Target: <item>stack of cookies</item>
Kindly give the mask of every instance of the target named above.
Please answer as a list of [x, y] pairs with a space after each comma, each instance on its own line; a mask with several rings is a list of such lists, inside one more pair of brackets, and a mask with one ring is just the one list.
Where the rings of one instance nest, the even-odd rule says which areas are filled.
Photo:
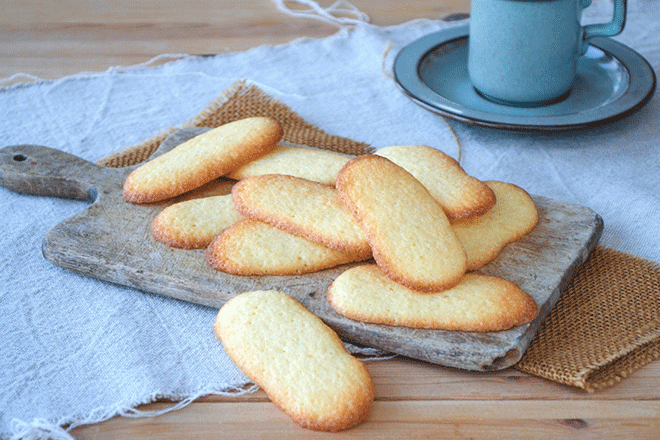
[[[474, 272], [497, 257], [503, 247], [530, 232], [540, 220], [533, 200], [523, 189], [505, 182], [483, 182], [467, 174], [454, 159], [431, 147], [417, 145], [385, 147], [375, 154], [356, 157], [308, 148], [277, 145], [283, 133], [277, 122], [269, 118], [249, 118], [227, 124], [196, 137], [136, 169], [126, 180], [123, 197], [133, 203], [155, 202], [182, 194], [221, 176], [237, 180], [230, 194], [175, 203], [162, 211], [150, 226], [155, 239], [168, 245], [185, 249], [206, 248], [206, 262], [217, 270], [237, 275], [301, 275], [348, 263], [356, 263], [336, 278], [327, 291], [328, 302], [338, 313], [358, 321], [398, 326], [457, 331], [500, 331], [532, 321], [538, 312], [535, 300], [510, 281]], [[353, 426], [365, 417], [373, 397], [373, 386], [366, 370], [343, 349], [334, 332], [295, 301], [281, 292], [247, 292], [229, 301], [219, 312], [214, 328], [231, 358], [301, 425], [312, 429], [339, 430]], [[310, 364], [312, 343], [299, 341], [296, 328], [306, 328], [305, 338], [316, 338], [323, 347], [323, 356], [335, 359], [329, 369]], [[312, 402], [295, 392], [301, 388], [320, 397]], [[344, 382], [335, 392], [321, 383]], [[287, 365], [295, 358], [294, 367], [279, 370], [271, 365]]]

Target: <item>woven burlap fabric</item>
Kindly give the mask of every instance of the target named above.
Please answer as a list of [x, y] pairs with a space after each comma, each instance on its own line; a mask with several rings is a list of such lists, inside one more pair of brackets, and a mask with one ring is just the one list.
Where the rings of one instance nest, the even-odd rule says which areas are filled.
[[[279, 122], [284, 131], [283, 140], [291, 143], [310, 146], [352, 155], [366, 154], [374, 150], [366, 144], [354, 141], [343, 137], [331, 135], [307, 122], [286, 105], [273, 98], [255, 86], [247, 86], [244, 81], [237, 81], [220, 97], [197, 116], [179, 128], [192, 127], [216, 127], [242, 118], [262, 116], [272, 117]], [[147, 159], [170, 134], [174, 132], [177, 128], [171, 128], [137, 145], [103, 158], [98, 161], [100, 165], [112, 167], [124, 167], [139, 163]]]
[[516, 369], [561, 383], [593, 391], [613, 385], [644, 365], [660, 357], [660, 266], [652, 262], [598, 245], [562, 294], [558, 302], [542, 325]]
[[[514, 368], [556, 382], [592, 391], [611, 386], [641, 367], [660, 357], [660, 267], [656, 264], [624, 253], [598, 246], [563, 293], [560, 299], [539, 330], [522, 359]], [[256, 87], [237, 82], [199, 115], [182, 127], [197, 126], [215, 127], [234, 120], [254, 116], [271, 116], [283, 126], [285, 141], [355, 155], [364, 154], [374, 151], [369, 145], [329, 134], [308, 123], [284, 104], [276, 100]], [[167, 136], [177, 129], [172, 128], [150, 139], [100, 160], [100, 164], [113, 167], [122, 167], [137, 164], [147, 159]]]

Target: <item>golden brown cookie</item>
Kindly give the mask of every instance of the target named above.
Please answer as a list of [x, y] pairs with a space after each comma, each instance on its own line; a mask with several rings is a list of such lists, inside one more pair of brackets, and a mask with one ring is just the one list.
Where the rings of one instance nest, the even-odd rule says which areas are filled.
[[216, 236], [207, 248], [206, 261], [217, 270], [237, 275], [297, 275], [314, 272], [350, 262], [361, 261], [361, 257], [351, 253], [340, 251], [289, 233], [262, 222], [249, 219], [245, 219], [226, 229]]
[[375, 154], [389, 159], [409, 172], [427, 188], [431, 194], [440, 204], [450, 220], [476, 217], [484, 214], [494, 206], [496, 198], [492, 190], [483, 182], [467, 174], [456, 160], [436, 149], [423, 145], [408, 145], [404, 146], [390, 146], [379, 149]]
[[530, 322], [536, 317], [538, 310], [535, 301], [526, 293], [513, 283], [498, 277], [473, 274], [466, 274], [458, 285], [446, 291], [423, 293], [411, 290], [394, 282], [385, 276], [376, 265], [361, 265], [347, 270], [334, 281], [328, 291], [328, 300], [337, 312], [349, 318], [364, 322], [416, 328], [482, 332], [499, 331]]
[[495, 193], [498, 201], [491, 210], [481, 217], [453, 222], [452, 227], [466, 251], [468, 258], [468, 271], [476, 270], [495, 259], [506, 245], [519, 239], [533, 230], [539, 220], [539, 215], [534, 202], [527, 192], [514, 184], [494, 181], [486, 182]]
[[365, 419], [369, 412], [374, 396], [374, 385], [365, 365], [348, 353], [336, 333], [294, 299], [283, 293], [275, 291], [254, 291], [241, 294], [228, 301], [220, 310], [214, 323], [214, 332], [221, 341], [227, 354], [246, 375], [265, 391], [269, 398], [299, 425], [307, 429], [336, 432], [353, 427]]
[[242, 165], [259, 157], [272, 150], [281, 138], [283, 133], [279, 124], [271, 118], [255, 117], [231, 122], [199, 135], [190, 140], [179, 145], [172, 150], [145, 163], [133, 171], [126, 179], [123, 189], [123, 196], [127, 201], [135, 203], [149, 203], [164, 200], [187, 192], [228, 173]]
[[450, 288], [459, 282], [466, 269], [466, 255], [442, 208], [423, 185], [408, 172], [388, 159], [375, 155], [365, 155], [353, 159], [342, 168], [337, 179], [337, 188], [339, 196], [349, 208], [364, 230], [371, 246], [374, 258], [379, 266], [387, 276], [411, 289], [423, 291], [436, 291]]
[[280, 174], [298, 177], [328, 185], [334, 187], [337, 174], [344, 164], [350, 160], [352, 156], [314, 148], [299, 147], [278, 145], [272, 151], [257, 159], [244, 165], [230, 173], [228, 177], [237, 180], [264, 174]]
[[244, 218], [241, 214], [236, 211], [230, 194], [196, 199], [176, 203], [164, 209], [152, 222], [151, 231], [154, 238], [159, 241], [173, 247], [187, 249], [194, 249], [205, 248], [218, 233]]
[[246, 217], [265, 222], [295, 235], [299, 235], [332, 248], [359, 255], [363, 259], [371, 258], [371, 249], [363, 230], [338, 196], [336, 190], [332, 187], [304, 179], [285, 175], [260, 175], [239, 181], [232, 189], [232, 196], [236, 210]]

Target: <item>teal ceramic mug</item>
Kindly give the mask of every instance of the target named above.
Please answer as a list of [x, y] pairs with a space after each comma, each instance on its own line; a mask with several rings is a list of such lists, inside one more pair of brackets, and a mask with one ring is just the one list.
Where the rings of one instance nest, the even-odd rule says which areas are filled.
[[591, 5], [591, 0], [472, 0], [469, 36], [468, 69], [471, 82], [475, 89], [486, 98], [501, 104], [520, 106], [537, 106], [555, 102], [568, 95], [576, 77], [578, 58], [586, 52], [589, 39], [599, 36], [615, 36], [624, 29], [626, 13], [626, 0], [613, 0], [613, 18], [610, 23], [582, 26], [580, 22], [583, 9]]

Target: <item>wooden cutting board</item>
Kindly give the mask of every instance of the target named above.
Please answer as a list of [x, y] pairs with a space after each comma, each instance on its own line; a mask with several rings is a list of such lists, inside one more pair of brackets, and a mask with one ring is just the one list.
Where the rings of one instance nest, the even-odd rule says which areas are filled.
[[[93, 203], [81, 212], [61, 222], [45, 236], [42, 247], [44, 257], [55, 265], [111, 282], [216, 308], [235, 295], [249, 290], [276, 289], [291, 295], [323, 320], [347, 341], [377, 348], [437, 364], [475, 371], [493, 371], [511, 366], [519, 360], [542, 322], [557, 301], [561, 293], [598, 241], [603, 228], [602, 218], [587, 208], [558, 202], [544, 197], [534, 197], [540, 216], [538, 226], [524, 238], [507, 246], [497, 259], [478, 272], [502, 277], [515, 283], [532, 296], [539, 306], [539, 316], [532, 323], [501, 332], [479, 333], [410, 329], [356, 322], [335, 313], [326, 300], [326, 290], [330, 283], [349, 266], [343, 266], [304, 276], [235, 276], [214, 270], [205, 261], [205, 250], [176, 250], [154, 240], [150, 232], [150, 223], [164, 207], [182, 200], [214, 194], [227, 194], [233, 181], [221, 179], [193, 193], [166, 202], [137, 206], [124, 201], [121, 191], [125, 177], [136, 167], [106, 168], [61, 151], [35, 145], [21, 145], [0, 149], [0, 185], [21, 193], [89, 200]], [[155, 154], [160, 154], [208, 129], [191, 128], [179, 131], [168, 138]]]

